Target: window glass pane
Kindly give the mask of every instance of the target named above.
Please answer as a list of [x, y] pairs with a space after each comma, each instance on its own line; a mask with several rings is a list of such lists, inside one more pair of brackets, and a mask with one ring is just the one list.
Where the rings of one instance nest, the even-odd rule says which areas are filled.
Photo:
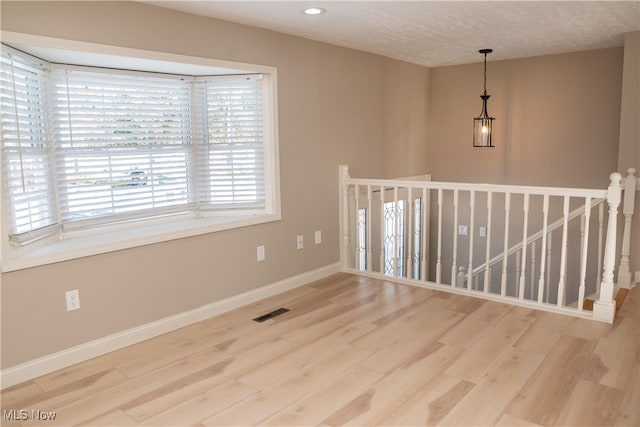
[[51, 172], [48, 154], [48, 143], [45, 125], [45, 72], [44, 65], [34, 58], [16, 52], [3, 46], [1, 54], [0, 83], [0, 110], [2, 143], [3, 191], [6, 195], [9, 209], [10, 222], [8, 231], [12, 239], [17, 241], [30, 239], [34, 232], [55, 224], [53, 205], [53, 193], [51, 189]]
[[204, 163], [200, 179], [203, 203], [214, 208], [265, 208], [265, 196], [262, 95], [262, 76], [229, 76], [204, 80], [206, 95], [206, 134], [204, 138], [203, 155]]
[[64, 221], [77, 221], [88, 218], [103, 217], [110, 221], [112, 216], [129, 212], [137, 212], [145, 216], [186, 209], [191, 201], [189, 182], [189, 167], [191, 156], [190, 90], [188, 81], [178, 78], [156, 78], [61, 69], [56, 69], [53, 74], [51, 93], [54, 107], [54, 129], [57, 144], [56, 159], [62, 216]]

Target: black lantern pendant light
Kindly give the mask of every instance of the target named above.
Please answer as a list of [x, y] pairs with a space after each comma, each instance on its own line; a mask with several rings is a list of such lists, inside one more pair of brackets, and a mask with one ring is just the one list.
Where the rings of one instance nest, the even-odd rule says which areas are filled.
[[482, 100], [482, 110], [479, 117], [474, 118], [473, 147], [494, 147], [492, 137], [492, 126], [495, 119], [494, 117], [489, 116], [487, 109], [487, 102], [490, 97], [487, 93], [486, 86], [486, 60], [487, 54], [492, 52], [492, 49], [481, 49], [479, 52], [484, 55], [484, 93], [480, 96]]

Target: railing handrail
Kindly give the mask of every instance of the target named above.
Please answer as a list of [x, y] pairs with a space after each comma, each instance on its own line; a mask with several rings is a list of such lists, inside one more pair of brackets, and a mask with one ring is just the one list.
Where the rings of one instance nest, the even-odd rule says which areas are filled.
[[[504, 259], [504, 251], [490, 260], [488, 266], [484, 263], [473, 269], [472, 276], [484, 271], [486, 268], [491, 267]], [[564, 222], [564, 218], [562, 217], [547, 226], [546, 234], [550, 233], [563, 226]], [[571, 221], [584, 213], [584, 204], [569, 213], [567, 217], [567, 221]], [[545, 230], [540, 230], [528, 237], [526, 243], [527, 246], [536, 241], [542, 238], [545, 233]], [[521, 250], [523, 246], [523, 242], [521, 241], [514, 245], [507, 250], [507, 257]], [[605, 202], [607, 198], [601, 198], [599, 199], [592, 199], [591, 204], [591, 209]], [[468, 277], [468, 272], [464, 277]]]
[[607, 198], [607, 189], [596, 189], [561, 187], [547, 187], [478, 183], [462, 183], [438, 181], [412, 181], [396, 179], [375, 179], [349, 178], [346, 183], [350, 185], [397, 187], [407, 187], [432, 189], [474, 191], [503, 193], [557, 196], [584, 197], [590, 197], [596, 199]]

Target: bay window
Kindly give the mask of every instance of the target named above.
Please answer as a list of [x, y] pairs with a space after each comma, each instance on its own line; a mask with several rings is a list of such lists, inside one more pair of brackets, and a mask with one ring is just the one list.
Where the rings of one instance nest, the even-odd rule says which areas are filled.
[[106, 231], [139, 229], [152, 225], [146, 239], [139, 244], [149, 243], [149, 235], [162, 234], [163, 225], [191, 219], [212, 218], [216, 220], [192, 223], [187, 228], [216, 224], [214, 228], [204, 226], [201, 233], [279, 219], [277, 188], [277, 142], [275, 136], [274, 76], [268, 73], [252, 72], [218, 75], [185, 75], [60, 64], [46, 61], [3, 45], [1, 57], [2, 200], [8, 210], [4, 217], [5, 240], [16, 254], [29, 253], [29, 247], [38, 248], [82, 236], [96, 236]]

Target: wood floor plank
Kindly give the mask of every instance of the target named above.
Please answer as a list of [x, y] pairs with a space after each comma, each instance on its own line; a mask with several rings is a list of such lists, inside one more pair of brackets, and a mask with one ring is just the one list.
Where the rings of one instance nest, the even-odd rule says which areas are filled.
[[518, 419], [508, 414], [504, 414], [498, 421], [495, 425], [498, 427], [544, 427], [534, 423], [524, 420]]
[[213, 329], [226, 326], [231, 323], [248, 319], [252, 319], [260, 315], [278, 308], [283, 305], [287, 305], [288, 303], [297, 299], [306, 297], [318, 293], [318, 289], [309, 284], [304, 286], [293, 289], [277, 295], [272, 296], [233, 310], [221, 314], [202, 321], [201, 323], [206, 326]]
[[219, 369], [204, 373], [190, 382], [184, 383], [179, 387], [175, 387], [162, 393], [158, 393], [145, 399], [132, 401], [123, 406], [127, 413], [134, 418], [141, 421], [149, 418], [155, 414], [162, 412], [192, 397], [207, 387], [214, 387], [235, 379], [243, 374], [259, 367], [272, 360], [276, 360], [281, 356], [288, 354], [297, 348], [295, 343], [280, 339], [272, 342], [264, 343], [249, 351], [228, 359], [219, 365]]
[[635, 338], [638, 336], [638, 323], [635, 319], [627, 317], [619, 317], [612, 326], [608, 327], [596, 346], [589, 367], [585, 373], [584, 378], [593, 382], [621, 389], [625, 389], [630, 378], [629, 374], [634, 364], [638, 361], [640, 349]]
[[11, 406], [14, 408], [31, 408], [46, 412], [55, 411], [59, 408], [63, 407], [89, 395], [91, 395], [110, 388], [114, 386], [126, 383], [128, 379], [125, 375], [114, 369], [108, 369], [104, 371], [96, 373], [67, 384], [55, 389], [42, 394], [37, 394], [31, 399], [21, 402], [22, 404], [18, 406]]
[[475, 385], [475, 384], [441, 374], [426, 384], [402, 405], [391, 412], [381, 425], [390, 426], [433, 426], [438, 424], [442, 419]]
[[112, 427], [117, 426], [122, 427], [135, 426], [139, 426], [138, 422], [134, 420], [130, 417], [120, 410], [115, 410], [108, 413], [93, 419], [86, 422], [85, 425], [99, 427]]
[[140, 425], [149, 426], [179, 426], [190, 425], [199, 423], [217, 413], [241, 401], [250, 396], [259, 392], [235, 381], [231, 381], [222, 385], [212, 388], [196, 396], [152, 417]]
[[591, 341], [564, 334], [557, 342], [553, 349], [544, 359], [541, 365], [513, 401], [506, 412], [518, 418], [527, 420], [542, 425], [552, 425], [561, 413], [573, 389], [585, 370], [588, 366], [595, 343]]
[[342, 313], [314, 324], [311, 324], [303, 328], [294, 329], [282, 335], [283, 337], [299, 343], [307, 343], [318, 339], [342, 327], [355, 321], [366, 323], [377, 324], [376, 320], [386, 315], [393, 313], [406, 307], [422, 301], [427, 298], [427, 292], [423, 295], [409, 291], [397, 293], [391, 293], [382, 291], [370, 295], [366, 297], [359, 304], [352, 304]]
[[40, 377], [33, 380], [45, 391], [57, 389], [67, 384], [75, 382], [83, 378], [103, 371], [118, 364], [133, 360], [163, 351], [169, 346], [175, 345], [186, 340], [196, 340], [198, 337], [211, 332], [201, 324], [197, 323], [188, 326], [115, 351], [89, 360], [85, 362], [68, 367]]
[[119, 408], [123, 409], [151, 400], [155, 397], [183, 387], [202, 375], [210, 375], [222, 369], [231, 362], [232, 357], [216, 350], [210, 350], [191, 355], [162, 368], [93, 394], [69, 404], [56, 409], [57, 414], [56, 423], [60, 425], [76, 425]]
[[23, 408], [32, 404], [40, 400], [43, 400], [45, 395], [44, 391], [33, 381], [28, 381], [3, 390], [1, 391], [0, 398], [0, 410], [6, 410]]
[[562, 335], [562, 333], [552, 328], [548, 328], [546, 323], [536, 321], [524, 332], [524, 333], [513, 346], [521, 349], [531, 351], [540, 354], [548, 354], [551, 350], [557, 341]]
[[438, 424], [444, 426], [485, 425], [494, 425], [502, 415], [509, 404], [540, 365], [544, 356], [518, 349], [512, 348], [505, 352], [502, 356], [487, 374]]
[[[439, 339], [440, 342], [462, 348], [468, 348], [498, 321], [510, 310], [508, 306], [490, 301], [486, 301], [468, 314], [463, 321], [453, 327]], [[450, 306], [449, 309], [455, 309]]]
[[602, 336], [609, 326], [604, 323], [591, 321], [593, 320], [578, 318], [571, 318], [566, 329], [563, 332], [563, 334], [592, 341], [598, 341]]
[[611, 426], [615, 423], [617, 416], [617, 411], [622, 399], [623, 391], [618, 389], [593, 383], [589, 381], [579, 380], [570, 395], [559, 417], [554, 424], [558, 426], [583, 426], [590, 425]]
[[265, 390], [271, 385], [294, 372], [302, 370], [310, 365], [347, 346], [349, 342], [361, 336], [374, 328], [373, 325], [362, 323], [354, 323], [338, 330], [326, 336], [319, 340], [301, 347], [271, 362], [265, 363], [258, 368], [239, 377], [237, 381], [259, 390]]
[[462, 350], [449, 346], [435, 343], [431, 345], [436, 349], [416, 360], [393, 371], [384, 377], [372, 387], [368, 389], [344, 405], [324, 420], [324, 423], [334, 426], [346, 425], [377, 426], [382, 424], [389, 414], [401, 406], [426, 384], [442, 372], [460, 354]]
[[463, 380], [478, 383], [500, 357], [527, 330], [533, 321], [532, 317], [510, 311], [498, 321], [495, 326], [484, 334], [457, 360], [444, 372], [447, 374]]
[[357, 285], [355, 288], [330, 298], [329, 301], [339, 304], [350, 306], [358, 303], [375, 293], [382, 293], [388, 298], [392, 298], [401, 293], [408, 292], [411, 288], [410, 286], [379, 280], [373, 280], [365, 279], [363, 280], [358, 280]]
[[[293, 308], [291, 312], [287, 312], [278, 317], [279, 321], [277, 322], [270, 320], [261, 323], [250, 321], [258, 326], [250, 331], [252, 333], [236, 333], [241, 331], [233, 331], [226, 333], [230, 328], [225, 329], [225, 333], [220, 334], [226, 338], [216, 345], [219, 349], [231, 354], [240, 354], [246, 350], [284, 335], [289, 331], [315, 324], [320, 321], [327, 318], [332, 318], [346, 310], [343, 306], [322, 301], [322, 305], [317, 306], [309, 309], [300, 309], [300, 313]], [[229, 326], [234, 327], [236, 323]]]
[[167, 346], [162, 352], [154, 353], [148, 353], [142, 357], [116, 365], [116, 368], [130, 378], [136, 377], [157, 369], [181, 359], [191, 354], [214, 348], [215, 344], [214, 338], [214, 331], [210, 331], [206, 334], [203, 334], [185, 339], [171, 346]]
[[625, 391], [620, 405], [615, 424], [616, 427], [628, 426], [632, 426], [636, 427], [640, 425], [640, 357], [630, 372], [630, 380]]
[[354, 341], [353, 345], [364, 349], [373, 350], [378, 350], [386, 346], [401, 335], [416, 328], [420, 328], [431, 318], [436, 318], [440, 312], [444, 312], [443, 301], [439, 298], [431, 296], [412, 308], [410, 311], [388, 323], [373, 330], [369, 333]]
[[268, 419], [260, 423], [260, 425], [271, 426], [294, 426], [317, 425], [330, 415], [346, 401], [350, 400], [377, 382], [382, 378], [382, 374], [357, 366], [338, 380], [298, 401], [294, 404], [280, 411]]
[[[337, 381], [356, 366], [358, 362], [370, 353], [353, 347], [346, 347], [300, 372], [283, 379], [279, 383], [274, 383], [272, 387], [235, 405], [227, 410], [221, 412], [204, 421], [205, 425], [225, 426], [238, 425], [257, 425], [278, 411], [291, 405], [311, 393]], [[382, 375], [372, 376], [375, 380], [379, 379]], [[358, 369], [357, 372], [367, 372]]]
[[397, 339], [391, 341], [385, 346], [374, 352], [371, 356], [361, 363], [361, 365], [378, 372], [387, 373], [415, 358], [420, 356], [428, 348], [434, 343], [448, 330], [460, 322], [465, 317], [464, 314], [446, 309], [442, 310], [426, 318], [420, 326], [409, 330], [399, 335]]

